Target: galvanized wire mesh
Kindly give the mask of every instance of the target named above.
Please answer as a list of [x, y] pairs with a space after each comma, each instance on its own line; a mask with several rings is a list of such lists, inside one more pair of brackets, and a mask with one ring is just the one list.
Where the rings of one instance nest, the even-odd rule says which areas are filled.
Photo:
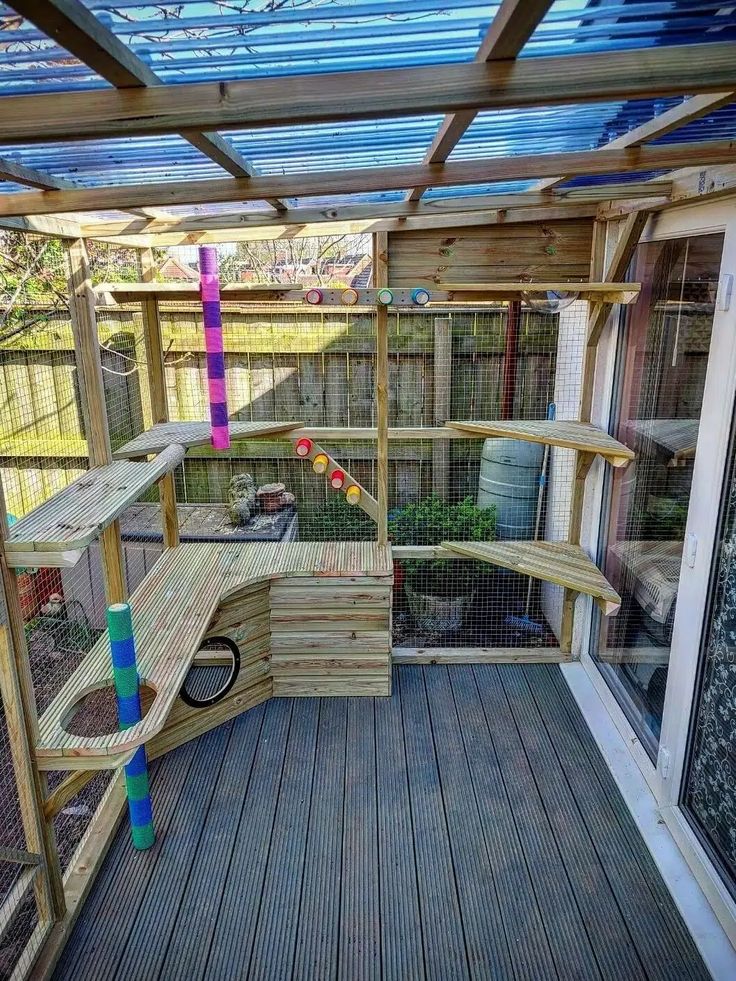
[[[578, 301], [564, 310], [508, 306], [389, 311], [389, 426], [412, 431], [389, 441], [389, 535], [399, 546], [433, 546], [445, 539], [566, 538], [573, 454], [555, 447], [546, 459], [541, 445], [476, 438], [435, 439], [430, 430], [452, 420], [545, 420], [555, 404], [558, 419], [576, 418], [587, 305]], [[229, 415], [232, 422], [282, 421], [327, 429], [315, 438], [372, 497], [377, 495], [376, 441], [372, 434], [344, 431], [376, 427], [376, 322], [373, 310], [227, 303], [223, 309]], [[89, 428], [65, 300], [67, 268], [63, 245], [25, 241], [14, 249], [32, 275], [4, 281], [5, 327], [0, 327], [0, 395], [4, 404], [0, 464], [9, 512], [20, 518], [88, 469], [86, 436]], [[363, 510], [352, 506], [296, 454], [289, 438], [272, 436], [234, 441], [229, 451], [215, 453], [208, 445], [193, 448], [175, 474], [181, 539], [348, 540], [375, 538], [376, 526]], [[555, 646], [560, 589], [484, 564], [461, 559], [443, 562], [421, 556], [397, 562], [394, 601], [394, 644], [400, 647], [481, 648]], [[18, 577], [38, 709], [43, 712], [104, 630], [105, 593], [98, 544], [92, 545], [73, 569], [22, 569]], [[139, 303], [98, 309], [98, 331], [108, 422], [113, 451], [152, 425], [144, 323]], [[171, 421], [207, 421], [208, 406], [203, 327], [198, 303], [166, 302], [160, 305], [168, 411]], [[292, 282], [297, 279], [344, 285], [370, 276], [369, 251], [361, 240], [342, 263], [327, 251], [319, 261], [276, 257], [255, 270], [245, 250], [221, 254], [223, 282]], [[131, 591], [143, 581], [162, 549], [161, 513], [156, 489], [149, 490], [120, 519], [126, 579]], [[54, 821], [63, 865], [68, 865], [111, 781], [102, 773], [63, 809]], [[95, 244], [89, 255], [93, 282], [140, 279], [136, 253]], [[90, 733], [115, 727], [110, 695], [90, 699], [74, 725]], [[258, 499], [245, 520], [234, 479], [250, 473], [254, 489], [276, 484], [277, 507]], [[157, 279], [197, 281], [193, 255], [158, 255]], [[14, 780], [4, 752], [0, 757], [0, 787], [12, 804]], [[17, 844], [24, 839], [17, 821], [10, 821], [5, 832]], [[5, 891], [13, 886], [10, 872], [0, 882]], [[54, 773], [51, 788], [66, 775]], [[517, 626], [522, 616], [534, 629]], [[33, 926], [26, 916], [24, 937]]]

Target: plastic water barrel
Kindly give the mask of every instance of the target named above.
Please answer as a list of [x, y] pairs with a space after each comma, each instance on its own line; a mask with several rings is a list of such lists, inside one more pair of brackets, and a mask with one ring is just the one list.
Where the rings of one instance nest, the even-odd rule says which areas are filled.
[[497, 521], [497, 537], [503, 540], [518, 539], [529, 539], [533, 537], [540, 475], [544, 448], [542, 444], [504, 438], [490, 438], [485, 440], [481, 457], [477, 505], [484, 508], [495, 504]]

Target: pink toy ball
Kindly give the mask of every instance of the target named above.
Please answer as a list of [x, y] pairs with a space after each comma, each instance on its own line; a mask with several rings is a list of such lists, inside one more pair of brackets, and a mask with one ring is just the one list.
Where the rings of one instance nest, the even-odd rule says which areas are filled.
[[323, 300], [323, 290], [312, 288], [305, 293], [305, 299], [308, 304], [315, 305], [321, 304]]
[[345, 482], [345, 473], [339, 469], [335, 469], [330, 475], [330, 483], [333, 489], [340, 490], [343, 486]]
[[308, 457], [312, 449], [313, 444], [311, 440], [307, 438], [300, 438], [296, 443], [295, 448], [296, 454], [300, 457]]

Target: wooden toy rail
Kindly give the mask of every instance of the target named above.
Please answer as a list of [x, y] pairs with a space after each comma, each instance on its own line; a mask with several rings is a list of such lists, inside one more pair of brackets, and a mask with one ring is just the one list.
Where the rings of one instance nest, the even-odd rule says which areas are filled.
[[[39, 720], [40, 739], [35, 751], [39, 767], [46, 770], [109, 769], [125, 763], [137, 746], [150, 740], [163, 729], [198, 649], [222, 602], [254, 584], [303, 577], [382, 577], [389, 582], [393, 572], [390, 548], [368, 543], [199, 543], [183, 544], [166, 551], [131, 598], [140, 680], [155, 694], [151, 705], [142, 722], [124, 731], [94, 736], [76, 736], [65, 728], [85, 695], [113, 684], [107, 634], [97, 642]], [[385, 659], [387, 673], [391, 667], [387, 632]]]

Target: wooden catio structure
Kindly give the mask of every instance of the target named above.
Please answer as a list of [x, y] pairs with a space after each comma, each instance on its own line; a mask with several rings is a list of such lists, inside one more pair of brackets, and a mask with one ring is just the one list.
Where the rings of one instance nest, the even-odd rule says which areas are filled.
[[[64, 418], [46, 419], [39, 388], [61, 390], [53, 361], [69, 331], [51, 323], [38, 340], [0, 335], [8, 407], [20, 405], [17, 363], [40, 385], [24, 395], [33, 408], [2, 433], [5, 482], [0, 484], [0, 557], [5, 605], [0, 641], [0, 683], [18, 817], [15, 839], [0, 844], [0, 861], [13, 870], [0, 909], [0, 936], [14, 940], [8, 976], [99, 976], [101, 952], [119, 977], [175, 977], [192, 963], [212, 977], [565, 977], [705, 977], [709, 975], [558, 668], [579, 660], [592, 616], [615, 617], [624, 601], [591, 543], [590, 516], [638, 455], [602, 409], [611, 381], [611, 330], [653, 290], [629, 273], [641, 237], [676, 201], [711, 200], [733, 186], [734, 137], [717, 113], [734, 102], [736, 18], [722, 10], [723, 36], [696, 13], [679, 34], [677, 16], [657, 35], [652, 14], [623, 3], [623, 21], [646, 43], [624, 44], [605, 4], [581, 4], [567, 49], [556, 26], [572, 16], [551, 0], [504, 0], [484, 16], [467, 0], [454, 30], [484, 35], [478, 52], [433, 63], [426, 39], [414, 33], [382, 65], [361, 46], [374, 30], [387, 38], [404, 6], [442, 35], [442, 4], [255, 5], [230, 16], [182, 3], [184, 28], [236, 27], [277, 48], [284, 25], [310, 24], [291, 58], [309, 61], [310, 33], [336, 59], [320, 23], [368, 18], [336, 69], [255, 77], [243, 62], [229, 79], [222, 54], [180, 60], [185, 79], [169, 77], [180, 57], [140, 59], [130, 38], [153, 31], [161, 51], [196, 51], [159, 3], [134, 25], [113, 3], [17, 0], [0, 11], [7, 24], [69, 61], [47, 91], [0, 82], [1, 230], [63, 244], [71, 344], [65, 355]], [[229, 386], [248, 373], [249, 394], [230, 415], [228, 453], [214, 456], [207, 419], [184, 411], [183, 371], [200, 396], [205, 363], [197, 283], [162, 279], [163, 249], [248, 243], [362, 234], [370, 252], [370, 283], [224, 282], [225, 357], [239, 358], [237, 317], [318, 317], [326, 342], [268, 350], [257, 323], [241, 330], [262, 346], [224, 373]], [[260, 459], [259, 450], [328, 488], [295, 508], [289, 534], [269, 541], [222, 533], [222, 514], [203, 532], [187, 537], [183, 509], [198, 507], [187, 467]], [[390, 126], [376, 165], [317, 169], [252, 163], [242, 148], [289, 127], [343, 126], [349, 134], [375, 119]], [[105, 605], [131, 603], [144, 718], [120, 731], [107, 703], [113, 677], [109, 640], [96, 609], [75, 597], [75, 576], [94, 580]], [[125, 805], [122, 771], [142, 745], [155, 763], [154, 812], [163, 844], [144, 873], [115, 834]], [[480, 514], [485, 456], [503, 443], [536, 455], [527, 532], [502, 531], [500, 503]], [[82, 471], [9, 520], [12, 473], [35, 426], [49, 427]], [[460, 614], [439, 589], [444, 626], [423, 630], [412, 592], [427, 568], [445, 581], [472, 579], [477, 622], [465, 641], [451, 639]], [[519, 111], [544, 152], [468, 153], [466, 141]], [[359, 534], [312, 541], [304, 523], [338, 499], [355, 505]], [[115, 426], [107, 372], [137, 378], [139, 426]], [[138, 271], [129, 282], [100, 277], [93, 260], [97, 249], [129, 250]], [[430, 532], [424, 505], [468, 515], [484, 533]], [[123, 372], [110, 369], [111, 344], [129, 320], [141, 326]], [[422, 162], [402, 162], [407, 120], [431, 125]], [[84, 170], [107, 140], [120, 151], [121, 173], [101, 180]], [[270, 363], [272, 406], [254, 408], [252, 355]], [[67, 855], [59, 844], [77, 800], [92, 814]], [[74, 650], [63, 650], [50, 618], [74, 603]], [[596, 112], [620, 103], [615, 139], [590, 134]], [[196, 922], [203, 883], [211, 883], [222, 921]], [[174, 303], [196, 327], [176, 348], [167, 325]], [[194, 677], [208, 671], [231, 673], [214, 697], [198, 696]], [[28, 572], [58, 586], [28, 612]], [[357, 375], [369, 381], [361, 425], [351, 423]], [[615, 44], [576, 51], [579, 38], [611, 30]], [[146, 512], [145, 556], [129, 523], [132, 511]], [[332, 424], [311, 422], [316, 392], [331, 406]], [[137, 182], [130, 179], [129, 148], [143, 160]], [[341, 153], [343, 131], [317, 154]], [[397, 459], [419, 470], [414, 489]], [[66, 174], [79, 146], [80, 180]], [[695, 453], [678, 445], [675, 467]], [[170, 157], [174, 181], [158, 179]]]

